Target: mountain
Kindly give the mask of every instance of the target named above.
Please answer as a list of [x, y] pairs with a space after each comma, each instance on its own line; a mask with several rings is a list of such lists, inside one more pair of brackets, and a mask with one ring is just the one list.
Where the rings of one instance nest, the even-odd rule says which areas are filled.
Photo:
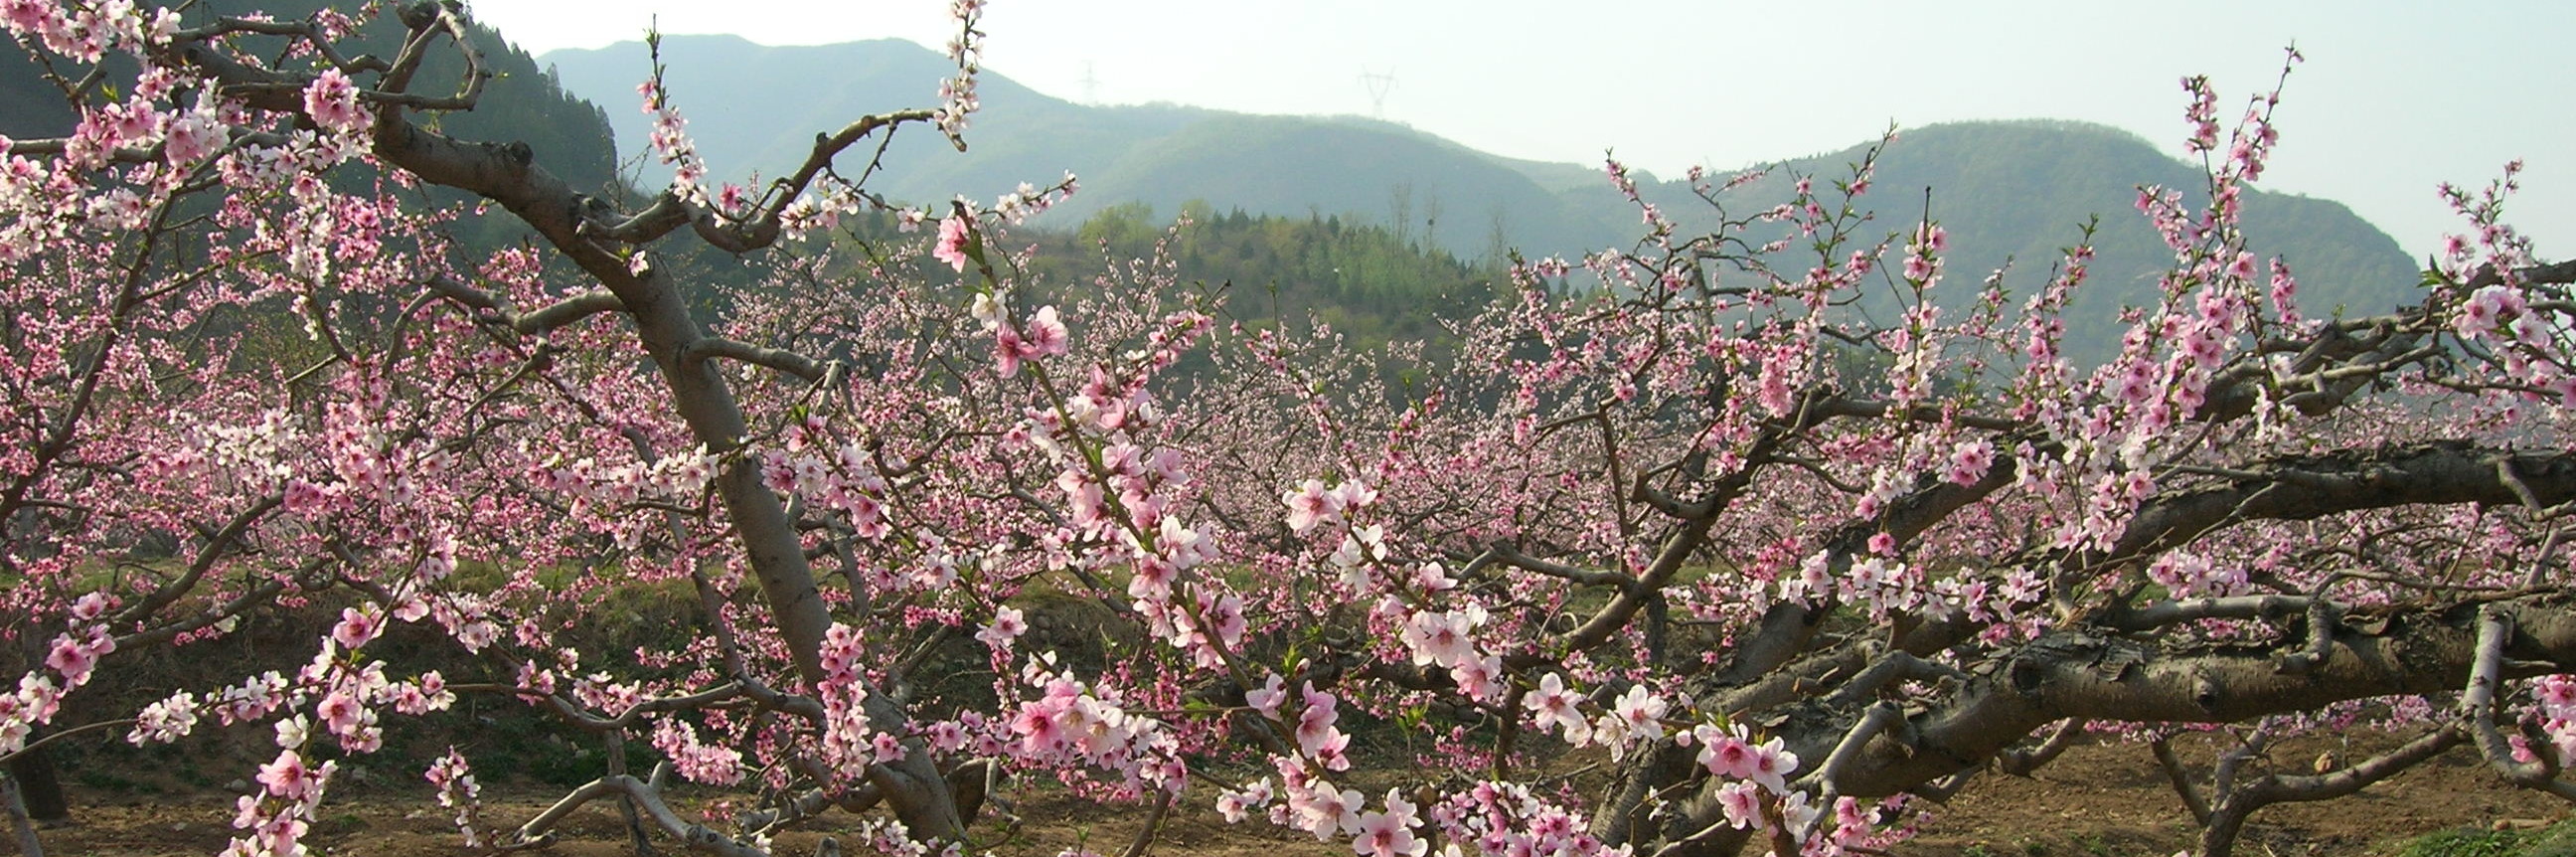
[[[969, 151], [960, 155], [934, 133], [908, 132], [894, 142], [873, 188], [895, 199], [991, 198], [1024, 181], [1043, 183], [1069, 170], [1081, 175], [1084, 190], [1050, 219], [1060, 226], [1118, 204], [1141, 202], [1166, 218], [1192, 199], [1262, 215], [1340, 217], [1391, 225], [1398, 236], [1466, 258], [1494, 259], [1506, 247], [1532, 255], [1573, 255], [1634, 241], [1639, 214], [1590, 167], [1501, 158], [1396, 124], [1349, 117], [1262, 116], [1167, 105], [1087, 107], [1038, 93], [988, 70], [980, 83], [984, 107], [968, 131]], [[2148, 303], [2171, 256], [2133, 206], [2139, 185], [2200, 189], [2202, 172], [2130, 133], [2085, 123], [2043, 120], [1945, 124], [1907, 130], [1884, 151], [1867, 204], [1883, 211], [1873, 230], [1903, 231], [1921, 214], [1929, 186], [1931, 210], [1953, 236], [1945, 301], [1965, 303], [1986, 273], [2015, 259], [2017, 292], [2033, 290], [2084, 221], [2100, 215], [2091, 287], [2076, 303], [2069, 351], [2094, 358], [2108, 353], [2112, 317], [2120, 306]], [[665, 36], [662, 55], [670, 87], [718, 175], [774, 174], [799, 162], [814, 135], [862, 114], [934, 104], [936, 83], [953, 69], [943, 56], [907, 41], [888, 40], [805, 47], [765, 47], [731, 36]], [[2313, 316], [2382, 311], [2410, 299], [2416, 268], [2398, 245], [2336, 202], [2254, 190], [2245, 199], [2247, 231], [2259, 253], [2283, 255], [2303, 284], [2302, 308]], [[652, 63], [643, 44], [631, 41], [600, 49], [554, 51], [539, 57], [568, 90], [609, 104], [629, 104]], [[1846, 174], [1867, 146], [1787, 161], [1773, 178], [1740, 189], [1729, 201], [1736, 213], [1756, 212], [1789, 198], [1788, 172], [1814, 174], [1822, 186]], [[1641, 193], [1688, 227], [1713, 227], [1715, 215], [1683, 182], [1640, 177]], [[631, 108], [609, 111], [620, 140], [638, 141], [649, 132], [649, 117]]]
[[[987, 69], [978, 83], [983, 107], [966, 133], [971, 148], [961, 156], [936, 134], [916, 129], [899, 134], [887, 154], [888, 171], [869, 186], [892, 198], [921, 203], [955, 195], [991, 199], [1025, 182], [1045, 184], [1070, 171], [1080, 175], [1083, 189], [1050, 219], [1061, 225], [1123, 202], [1144, 202], [1167, 217], [1193, 198], [1259, 215], [1352, 215], [1383, 222], [1402, 209], [1411, 229], [1461, 257], [1492, 257], [1496, 244], [1564, 254], [1609, 246], [1627, 231], [1575, 212], [1560, 195], [1502, 160], [1399, 125], [1361, 119], [1258, 116], [1170, 105], [1087, 107], [1038, 93]], [[800, 163], [815, 133], [835, 129], [860, 114], [936, 105], [936, 83], [954, 70], [946, 57], [907, 41], [885, 40], [801, 47], [763, 47], [733, 36], [664, 36], [665, 80], [704, 157], [718, 176], [775, 175]], [[640, 41], [596, 49], [556, 50], [540, 57], [569, 90], [609, 105], [611, 121], [630, 159], [651, 128], [633, 90], [650, 72], [651, 56]]]
[[[1172, 105], [1086, 106], [1045, 95], [988, 70], [979, 85], [984, 108], [968, 131], [970, 150], [959, 154], [938, 134], [916, 127], [897, 136], [870, 188], [893, 199], [926, 203], [958, 194], [984, 199], [1075, 171], [1085, 188], [1047, 220], [1063, 230], [1107, 209], [1141, 203], [1163, 219], [1200, 200], [1216, 211], [1387, 224], [1398, 244], [1415, 243], [1463, 258], [1491, 260], [1505, 250], [1568, 256], [1634, 242], [1639, 216], [1591, 167], [1500, 158], [1397, 124], [1350, 117], [1260, 116]], [[2100, 216], [2092, 281], [2070, 318], [2070, 351], [2083, 358], [2104, 355], [2117, 308], [2146, 303], [2171, 257], [2133, 206], [2138, 185], [2201, 188], [2200, 170], [2121, 130], [2061, 121], [1961, 123], [1910, 129], [1886, 149], [1865, 204], [1883, 212], [1869, 233], [1904, 231], [1925, 206], [1951, 231], [1950, 282], [1935, 299], [1965, 304], [1986, 272], [2015, 259], [2014, 291], [2027, 295], [2088, 218]], [[887, 40], [804, 47], [766, 47], [732, 36], [665, 36], [666, 83], [719, 178], [778, 173], [800, 162], [815, 136], [862, 114], [933, 105], [938, 81], [954, 70], [946, 57], [907, 41]], [[477, 111], [442, 117], [441, 127], [470, 139], [527, 140], [542, 163], [580, 187], [613, 187], [622, 150], [626, 167], [656, 181], [663, 170], [638, 155], [651, 118], [637, 109], [636, 83], [650, 74], [652, 59], [640, 41], [530, 57], [479, 27], [474, 35], [499, 73]], [[2416, 265], [2391, 240], [2333, 201], [2255, 191], [2246, 196], [2247, 230], [2259, 252], [2284, 256], [2302, 282], [2302, 307], [2313, 316], [2381, 311], [2412, 299]], [[25, 138], [62, 133], [73, 120], [14, 43], [0, 46], [0, 132]], [[1788, 161], [1773, 178], [1742, 188], [1729, 201], [1737, 213], [1755, 212], [1789, 198], [1787, 171], [1837, 179], [1865, 146]], [[1713, 226], [1714, 214], [1682, 183], [1639, 176], [1641, 193], [1688, 228]], [[194, 7], [191, 20], [260, 5], [283, 17], [306, 14], [322, 0], [217, 0]], [[390, 30], [380, 23], [364, 33], [361, 50], [391, 53]], [[454, 67], [432, 67], [428, 81], [453, 79]]]
[[[1985, 275], [2010, 261], [2015, 266], [2006, 283], [2016, 296], [2034, 292], [2088, 219], [2100, 216], [2088, 284], [2068, 310], [2068, 353], [2081, 362], [2097, 362], [2116, 352], [2117, 310], [2157, 300], [2157, 278], [2171, 266], [2174, 256], [2135, 205], [2139, 186], [2154, 185], [2183, 192], [2188, 203], [2205, 206], [2207, 180], [2200, 167], [2172, 158], [2135, 134], [2099, 125], [2051, 120], [1941, 124], [1906, 130], [1883, 150], [1863, 205], [1879, 212], [1870, 236], [1909, 229], [1926, 207], [1951, 238], [1946, 260], [1948, 275], [1935, 300], [1954, 309], [1971, 302]], [[2336, 201], [2251, 189], [2242, 198], [2249, 246], [2260, 258], [2282, 257], [2300, 284], [2297, 301], [2303, 314], [2316, 318], [2381, 312], [2417, 299], [2417, 265], [2398, 244]], [[1820, 194], [1864, 157], [1867, 144], [1837, 152], [1791, 160], [1728, 200], [1738, 217], [1791, 199], [1790, 174], [1812, 175]], [[1715, 213], [1682, 182], [1641, 182], [1640, 192], [1691, 231], [1715, 228]], [[1570, 190], [1578, 208], [1635, 220], [1634, 206], [1606, 188]], [[1863, 305], [1892, 314], [1893, 297]]]

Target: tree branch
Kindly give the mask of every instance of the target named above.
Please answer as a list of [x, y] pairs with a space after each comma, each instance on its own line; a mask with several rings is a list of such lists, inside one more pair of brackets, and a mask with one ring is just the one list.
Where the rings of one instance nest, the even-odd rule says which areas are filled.
[[812, 381], [822, 381], [828, 369], [827, 364], [791, 351], [764, 347], [725, 338], [709, 336], [695, 340], [681, 350], [682, 360], [692, 363], [701, 363], [711, 358], [722, 357], [761, 366]]

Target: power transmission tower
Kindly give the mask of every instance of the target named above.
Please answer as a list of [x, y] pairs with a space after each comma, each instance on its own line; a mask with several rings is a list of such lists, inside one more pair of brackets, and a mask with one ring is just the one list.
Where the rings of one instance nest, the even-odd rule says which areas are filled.
[[1079, 81], [1083, 88], [1085, 104], [1098, 104], [1097, 91], [1099, 82], [1094, 73], [1094, 62], [1085, 61], [1085, 74]]
[[1374, 118], [1384, 119], [1384, 104], [1389, 93], [1395, 88], [1396, 80], [1391, 71], [1383, 73], [1370, 71], [1365, 68], [1361, 77], [1369, 92], [1372, 100]]

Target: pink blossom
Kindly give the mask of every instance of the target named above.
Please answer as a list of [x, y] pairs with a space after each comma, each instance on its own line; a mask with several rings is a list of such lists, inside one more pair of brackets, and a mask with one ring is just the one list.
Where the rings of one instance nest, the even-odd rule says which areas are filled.
[[2502, 286], [2492, 285], [2480, 289], [2461, 305], [2454, 320], [2454, 328], [2464, 338], [2478, 338], [2490, 335], [2507, 316], [2521, 316], [2526, 305], [2520, 295]]
[[1321, 747], [1340, 734], [1334, 725], [1338, 718], [1336, 697], [1327, 692], [1317, 691], [1311, 681], [1301, 684], [1303, 706], [1295, 732], [1295, 736], [1300, 746], [1307, 754], [1312, 755]]
[[292, 479], [287, 482], [283, 494], [283, 505], [288, 512], [302, 516], [311, 517], [321, 514], [326, 510], [325, 505], [331, 498], [332, 492], [326, 487], [298, 479]]
[[963, 216], [953, 216], [941, 219], [937, 240], [931, 253], [936, 260], [949, 263], [954, 271], [962, 273], [969, 261], [967, 250], [969, 226]]
[[90, 592], [75, 600], [71, 612], [73, 618], [84, 623], [97, 621], [116, 605], [116, 598], [104, 592]]
[[1770, 788], [1776, 792], [1786, 789], [1785, 775], [1797, 769], [1800, 759], [1796, 754], [1786, 749], [1782, 739], [1775, 737], [1752, 749], [1752, 766], [1747, 778]]
[[149, 705], [137, 715], [136, 725], [126, 738], [131, 743], [139, 745], [147, 743], [165, 743], [190, 734], [198, 720], [195, 696], [191, 693], [183, 691]]
[[1327, 783], [1323, 788], [1307, 792], [1291, 790], [1288, 806], [1298, 819], [1298, 826], [1309, 831], [1320, 841], [1328, 839], [1336, 833], [1356, 833], [1360, 827], [1356, 808], [1363, 804], [1363, 797], [1354, 790], [1335, 790]]
[[1378, 492], [1363, 480], [1354, 478], [1346, 480], [1336, 487], [1333, 492], [1340, 508], [1351, 509], [1365, 508], [1375, 503], [1379, 496]]
[[1962, 441], [1954, 447], [1947, 476], [1951, 482], [1961, 485], [1973, 485], [1992, 468], [1995, 460], [1995, 450], [1990, 442], [1984, 440]]
[[1483, 657], [1468, 659], [1451, 667], [1451, 678], [1459, 687], [1461, 692], [1476, 701], [1490, 703], [1501, 699], [1506, 689], [1503, 679], [1503, 667], [1498, 656], [1488, 654]]
[[1303, 534], [1322, 524], [1337, 519], [1343, 502], [1338, 493], [1327, 491], [1320, 480], [1306, 479], [1296, 488], [1283, 495], [1283, 500], [1289, 510], [1286, 522], [1294, 533]]
[[296, 857], [309, 853], [309, 849], [300, 842], [301, 837], [309, 831], [309, 822], [295, 815], [281, 815], [257, 824], [255, 830], [255, 838], [259, 843], [259, 849], [266, 854]]
[[1021, 750], [1038, 756], [1053, 753], [1063, 748], [1068, 739], [1059, 722], [1057, 712], [1042, 704], [1031, 704], [1023, 708], [1010, 722], [1010, 730], [1022, 736]]
[[303, 714], [297, 714], [278, 720], [273, 727], [275, 743], [283, 749], [294, 750], [300, 749], [310, 740], [310, 722]]
[[362, 130], [373, 122], [373, 115], [359, 102], [357, 89], [347, 76], [336, 68], [326, 70], [308, 85], [304, 92], [305, 111], [318, 125], [338, 133], [353, 133]]
[[1350, 740], [1350, 734], [1336, 731], [1331, 736], [1316, 746], [1311, 755], [1325, 770], [1338, 771], [1348, 770], [1350, 762], [1345, 754]]
[[45, 33], [59, 28], [61, 9], [41, 0], [12, 0], [0, 6], [0, 16], [14, 33]]
[[1280, 718], [1279, 710], [1286, 697], [1282, 677], [1275, 673], [1271, 673], [1262, 687], [1247, 691], [1245, 695], [1247, 705], [1273, 721]]
[[2232, 278], [2240, 280], [2252, 280], [2256, 275], [2258, 270], [2256, 257], [2249, 251], [2240, 251], [2230, 264], [2227, 270], [2227, 275]]
[[1603, 722], [1617, 725], [1623, 740], [1629, 741], [1658, 739], [1665, 734], [1661, 719], [1669, 709], [1666, 701], [1652, 693], [1647, 686], [1640, 684], [1632, 686], [1614, 702], [1612, 713]]
[[996, 609], [993, 621], [976, 635], [977, 639], [989, 647], [996, 649], [1006, 648], [1027, 629], [1023, 612], [1015, 607], [1003, 606]]
[[315, 714], [323, 720], [333, 734], [345, 738], [359, 734], [374, 720], [372, 713], [353, 694], [346, 692], [336, 692], [326, 696], [316, 705]]
[[87, 638], [74, 638], [68, 634], [58, 635], [45, 661], [46, 665], [63, 676], [67, 686], [77, 687], [86, 683], [94, 670], [100, 656], [113, 651], [116, 646], [113, 638], [99, 632]]
[[322, 769], [310, 768], [294, 749], [282, 750], [272, 762], [261, 765], [256, 780], [265, 787], [268, 794], [286, 801], [300, 802], [319, 795], [329, 769], [328, 764]]
[[1738, 780], [1720, 787], [1717, 796], [1729, 825], [1738, 829], [1759, 829], [1767, 825], [1761, 813], [1761, 788], [1751, 782]]
[[2576, 708], [2576, 677], [2565, 674], [2553, 674], [2538, 679], [2533, 688], [2533, 697], [2545, 708], [2555, 712]]
[[1009, 324], [999, 324], [995, 330], [996, 339], [995, 350], [997, 370], [1002, 377], [1016, 377], [1021, 363], [1033, 350], [1025, 338]]
[[1714, 775], [1740, 779], [1749, 778], [1758, 766], [1753, 747], [1737, 734], [1709, 731], [1699, 735], [1701, 746], [1697, 758], [1698, 762]]
[[1051, 304], [1039, 309], [1029, 322], [1023, 335], [1025, 343], [1030, 350], [1027, 356], [1033, 357], [1048, 356], [1060, 356], [1067, 353], [1069, 342], [1067, 329], [1060, 319], [1057, 308]]
[[1894, 556], [1896, 551], [1896, 540], [1894, 534], [1882, 531], [1871, 536], [1867, 543], [1868, 552], [1880, 556]]
[[1411, 651], [1411, 661], [1418, 665], [1454, 666], [1474, 657], [1475, 651], [1470, 632], [1478, 616], [1463, 610], [1453, 611], [1416, 613], [1407, 620], [1400, 636], [1403, 642]]
[[1908, 256], [1904, 262], [1903, 275], [1906, 280], [1919, 283], [1931, 281], [1938, 265], [1932, 258], [1922, 255], [1914, 254]]
[[1586, 742], [1590, 736], [1590, 727], [1576, 707], [1581, 697], [1566, 688], [1560, 675], [1556, 673], [1549, 673], [1540, 680], [1537, 687], [1525, 697], [1523, 704], [1533, 712], [1535, 724], [1542, 732], [1562, 727], [1568, 743], [1580, 745]]
[[1240, 823], [1247, 815], [1247, 810], [1265, 806], [1272, 800], [1271, 783], [1266, 777], [1240, 790], [1222, 790], [1217, 801], [1217, 810], [1230, 823]]
[[332, 628], [331, 637], [346, 651], [354, 651], [361, 648], [381, 634], [384, 627], [384, 618], [381, 608], [371, 603], [358, 607], [344, 608], [341, 621]]
[[1364, 813], [1359, 820], [1353, 846], [1355, 853], [1364, 857], [1420, 857], [1427, 852], [1428, 843], [1415, 837], [1410, 828], [1416, 820], [1416, 807], [1391, 789], [1386, 796], [1388, 811]]

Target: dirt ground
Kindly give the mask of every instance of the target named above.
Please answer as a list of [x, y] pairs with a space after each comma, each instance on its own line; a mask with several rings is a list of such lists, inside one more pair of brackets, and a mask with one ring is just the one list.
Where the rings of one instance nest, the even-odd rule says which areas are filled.
[[[1944, 806], [1935, 806], [1925, 832], [1896, 853], [1924, 857], [2039, 855], [2167, 855], [2191, 845], [2198, 828], [2143, 744], [2109, 743], [2080, 745], [2027, 779], [1986, 772]], [[2238, 846], [2239, 855], [2386, 855], [2399, 851], [2407, 840], [2441, 830], [2465, 827], [2535, 828], [2567, 818], [2569, 806], [2547, 795], [2506, 785], [2472, 752], [2463, 747], [2340, 800], [2276, 805], [2256, 811]], [[2271, 757], [2292, 773], [2307, 774], [2320, 755], [2332, 749], [2348, 764], [2398, 743], [2384, 735], [2365, 733], [2344, 738], [2306, 737], [2280, 743]], [[2174, 743], [2187, 763], [2207, 763], [2217, 752], [2215, 741], [2183, 738]]]
[[[1924, 834], [1894, 851], [1909, 857], [2106, 857], [2168, 854], [2188, 845], [2193, 829], [2185, 811], [2142, 745], [2081, 744], [2029, 779], [1986, 773], [1945, 806], [1935, 806]], [[2408, 838], [2453, 827], [2537, 826], [2564, 818], [2568, 809], [2544, 795], [2508, 788], [2466, 753], [2453, 753], [2343, 800], [2269, 807], [2256, 815], [2241, 852], [2258, 855], [2373, 855], [2394, 853]], [[229, 838], [230, 801], [223, 793], [147, 797], [76, 789], [77, 822], [42, 831], [49, 855], [206, 855], [220, 851]], [[415, 795], [390, 784], [327, 806], [311, 841], [319, 853], [352, 857], [407, 857], [464, 853], [444, 811], [428, 802], [425, 785]], [[995, 853], [1048, 855], [1077, 844], [1112, 855], [1126, 849], [1145, 815], [1134, 808], [1103, 809], [1052, 790], [1034, 790], [1017, 807], [1027, 824], [1014, 839], [993, 845]], [[1348, 855], [1351, 848], [1257, 822], [1228, 826], [1211, 811], [1212, 788], [1175, 810], [1154, 851], [1166, 855]], [[632, 852], [613, 804], [599, 804], [578, 814], [547, 853], [572, 857], [614, 857]], [[2389, 742], [2366, 734], [2349, 740], [2310, 738], [2287, 742], [2274, 757], [2303, 770], [2319, 752], [2334, 748], [2355, 758]], [[514, 823], [533, 814], [553, 796], [533, 789], [509, 789], [488, 797], [485, 818], [492, 824]], [[826, 823], [781, 840], [781, 854], [810, 853], [815, 838], [845, 829]], [[2215, 745], [2184, 740], [2186, 759], [2207, 759]], [[1361, 779], [1395, 782], [1402, 771], [1373, 771]], [[0, 836], [0, 849], [15, 850], [14, 840]], [[678, 850], [667, 840], [656, 843], [666, 854]]]

